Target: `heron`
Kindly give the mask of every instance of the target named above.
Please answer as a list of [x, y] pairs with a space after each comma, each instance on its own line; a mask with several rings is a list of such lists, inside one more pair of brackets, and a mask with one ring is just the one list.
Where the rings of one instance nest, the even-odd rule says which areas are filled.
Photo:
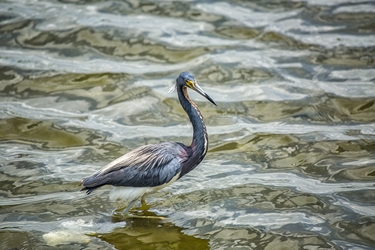
[[216, 106], [216, 104], [210, 96], [200, 87], [192, 74], [188, 72], [181, 72], [177, 78], [174, 84], [181, 105], [187, 114], [193, 127], [193, 137], [190, 146], [185, 145], [179, 142], [165, 142], [141, 146], [131, 151], [111, 162], [90, 176], [83, 179], [81, 191], [85, 191], [88, 195], [94, 190], [105, 185], [112, 185], [113, 187], [109, 195], [110, 201], [124, 202], [128, 202], [128, 206], [121, 208], [122, 214], [127, 214], [130, 209], [138, 199], [144, 204], [146, 195], [157, 191], [171, 184], [185, 175], [197, 167], [205, 157], [208, 147], [208, 136], [203, 117], [196, 104], [190, 100], [187, 89], [189, 88], [195, 91], [204, 97]]

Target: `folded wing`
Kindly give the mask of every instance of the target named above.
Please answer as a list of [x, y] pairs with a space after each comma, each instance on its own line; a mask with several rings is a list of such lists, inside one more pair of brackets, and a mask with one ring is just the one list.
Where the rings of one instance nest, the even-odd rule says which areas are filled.
[[181, 164], [189, 158], [189, 149], [184, 145], [179, 143], [167, 142], [164, 143], [142, 146], [130, 152], [110, 163], [103, 168], [92, 175], [86, 178], [82, 181], [83, 189], [89, 194], [95, 189], [104, 185], [135, 187], [153, 187], [162, 185], [172, 180], [172, 178], [179, 174], [181, 170]]

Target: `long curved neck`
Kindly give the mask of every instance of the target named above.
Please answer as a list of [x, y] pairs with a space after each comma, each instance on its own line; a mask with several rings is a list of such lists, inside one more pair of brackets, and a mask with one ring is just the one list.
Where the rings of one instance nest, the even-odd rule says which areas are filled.
[[195, 155], [200, 161], [195, 165], [198, 165], [203, 159], [207, 152], [208, 144], [208, 136], [205, 125], [203, 121], [203, 117], [197, 107], [190, 99], [187, 92], [187, 87], [184, 86], [182, 87], [177, 86], [177, 90], [179, 99], [182, 106], [185, 111], [188, 115], [193, 127], [193, 138], [190, 147]]

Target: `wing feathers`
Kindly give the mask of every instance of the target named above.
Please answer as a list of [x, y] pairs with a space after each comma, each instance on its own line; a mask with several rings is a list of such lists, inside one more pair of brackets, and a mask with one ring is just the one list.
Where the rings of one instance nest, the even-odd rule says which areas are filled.
[[107, 184], [118, 186], [145, 187], [152, 187], [162, 185], [172, 180], [180, 171], [180, 164], [189, 157], [184, 145], [177, 143], [169, 143], [165, 143], [143, 146], [138, 148], [115, 160], [107, 165], [103, 168], [87, 178], [83, 179], [82, 184], [85, 187], [81, 190], [88, 190], [85, 192], [89, 193], [94, 189]]

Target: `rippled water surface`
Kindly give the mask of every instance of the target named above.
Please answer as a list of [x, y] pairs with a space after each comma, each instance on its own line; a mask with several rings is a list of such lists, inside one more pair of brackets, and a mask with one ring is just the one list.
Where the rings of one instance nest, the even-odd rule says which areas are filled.
[[[0, 2], [0, 249], [220, 249], [375, 249], [375, 2], [362, 0], [252, 1], [64, 1], [13, 0]], [[190, 95], [205, 116], [210, 142], [208, 154], [200, 166], [179, 181], [147, 198], [148, 209], [135, 207], [130, 213], [139, 217], [129, 218], [112, 215], [113, 204], [108, 201], [109, 187], [105, 187], [88, 196], [79, 191], [81, 179], [123, 154], [141, 145], [166, 141], [177, 141], [190, 144], [192, 128], [174, 93], [167, 92], [180, 71], [191, 71], [202, 87], [218, 103], [216, 107], [197, 94]]]

